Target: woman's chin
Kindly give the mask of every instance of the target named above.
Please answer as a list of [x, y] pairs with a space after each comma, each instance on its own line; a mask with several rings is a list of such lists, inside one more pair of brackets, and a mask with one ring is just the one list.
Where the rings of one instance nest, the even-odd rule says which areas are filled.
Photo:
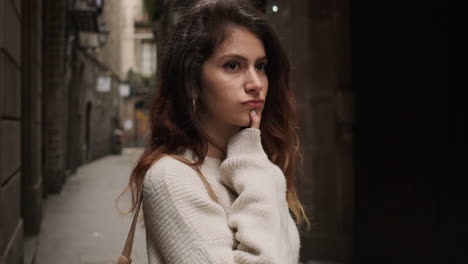
[[244, 129], [242, 128], [250, 127], [250, 118], [248, 117], [246, 118], [244, 118], [235, 120], [231, 120], [229, 123], [234, 126], [239, 127], [239, 129]]
[[239, 126], [243, 128], [248, 127], [250, 127], [250, 120], [242, 120], [244, 121], [240, 122]]

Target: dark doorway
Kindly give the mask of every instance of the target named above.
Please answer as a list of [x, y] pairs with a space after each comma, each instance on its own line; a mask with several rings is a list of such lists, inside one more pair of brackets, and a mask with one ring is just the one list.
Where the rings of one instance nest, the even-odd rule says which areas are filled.
[[[430, 5], [426, 3], [414, 6], [402, 1], [352, 1], [353, 85], [356, 95], [355, 166], [356, 205], [354, 231], [354, 263], [364, 264], [369, 263], [468, 263], [462, 252], [450, 233], [462, 228], [462, 223], [454, 221], [457, 209], [466, 208], [461, 201], [449, 202], [450, 193], [455, 191], [449, 178], [447, 128], [449, 103], [446, 95], [447, 59], [443, 43], [447, 41], [440, 24], [444, 13], [442, 6]], [[459, 225], [449, 227], [450, 223]]]
[[91, 125], [92, 119], [91, 121], [92, 114], [91, 116], [92, 110], [92, 105], [89, 101], [86, 105], [86, 118], [85, 123], [86, 121], [85, 128], [85, 159], [86, 161], [90, 161], [92, 159], [91, 150]]

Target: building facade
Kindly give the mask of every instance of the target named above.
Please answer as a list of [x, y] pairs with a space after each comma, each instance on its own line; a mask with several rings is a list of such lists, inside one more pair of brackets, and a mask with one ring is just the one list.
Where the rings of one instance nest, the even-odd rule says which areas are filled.
[[121, 78], [120, 71], [120, 57], [114, 54], [120, 54], [119, 40], [107, 46], [105, 42], [92, 42], [92, 35], [96, 40], [107, 32], [101, 28], [106, 22], [105, 14], [109, 13], [102, 1], [82, 1], [78, 0], [58, 1], [2, 0], [0, 6], [0, 193], [0, 263], [30, 263], [34, 248], [24, 250], [25, 245], [35, 245], [29, 242], [40, 232], [43, 207], [48, 195], [59, 193], [64, 183], [81, 164], [112, 153], [115, 142], [115, 128], [119, 127], [121, 98], [120, 91]]
[[23, 123], [22, 114], [22, 91], [21, 87], [22, 83], [21, 73], [22, 65], [22, 51], [21, 46], [22, 36], [21, 32], [22, 18], [22, 5], [21, 1], [8, 1], [0, 1], [0, 120], [0, 209], [2, 212], [0, 219], [0, 263], [20, 263], [22, 254], [22, 249], [24, 226], [21, 209], [21, 186], [24, 182], [22, 179], [23, 175], [21, 170], [22, 164], [22, 133]]

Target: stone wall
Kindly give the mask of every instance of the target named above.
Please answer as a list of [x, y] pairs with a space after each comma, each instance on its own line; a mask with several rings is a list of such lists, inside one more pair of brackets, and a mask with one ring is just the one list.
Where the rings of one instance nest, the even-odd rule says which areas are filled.
[[0, 2], [0, 122], [0, 210], [1, 214], [0, 221], [0, 259], [7, 263], [21, 263], [22, 259], [23, 233], [23, 223], [21, 217], [20, 192], [21, 188], [21, 120], [22, 115], [21, 110], [21, 68], [22, 64], [21, 43], [21, 4], [19, 0], [5, 0]]
[[[113, 118], [117, 118], [119, 114], [119, 104], [120, 100], [119, 91], [119, 80], [110, 76], [108, 72], [100, 68], [95, 64], [84, 56], [80, 55], [78, 58], [82, 64], [83, 70], [79, 83], [80, 83], [79, 91], [81, 91], [79, 109], [79, 114], [83, 116], [80, 127], [82, 136], [81, 140], [89, 149], [85, 151], [85, 160], [94, 160], [110, 153], [111, 153], [111, 148], [112, 122]], [[111, 78], [111, 89], [107, 92], [98, 92], [96, 88], [97, 86], [97, 80], [99, 76], [107, 76]], [[89, 142], [84, 142], [86, 137], [86, 133], [89, 133]], [[90, 113], [88, 122], [86, 114], [89, 106]], [[88, 126], [89, 131], [85, 132]]]

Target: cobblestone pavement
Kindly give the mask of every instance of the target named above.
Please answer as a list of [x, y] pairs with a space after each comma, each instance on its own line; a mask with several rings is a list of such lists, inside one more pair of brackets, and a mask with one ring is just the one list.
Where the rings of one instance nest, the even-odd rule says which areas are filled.
[[[133, 217], [121, 215], [116, 207], [116, 199], [127, 183], [131, 169], [142, 150], [138, 149], [124, 149], [123, 155], [108, 156], [84, 165], [79, 168], [75, 174], [69, 177], [60, 194], [49, 195], [45, 203], [44, 216], [38, 242], [35, 264], [115, 264], [122, 249]], [[133, 253], [133, 263], [140, 264], [147, 264], [146, 247], [144, 230], [140, 224], [136, 232]], [[119, 203], [119, 209], [124, 210], [128, 209], [129, 199], [127, 195]]]

